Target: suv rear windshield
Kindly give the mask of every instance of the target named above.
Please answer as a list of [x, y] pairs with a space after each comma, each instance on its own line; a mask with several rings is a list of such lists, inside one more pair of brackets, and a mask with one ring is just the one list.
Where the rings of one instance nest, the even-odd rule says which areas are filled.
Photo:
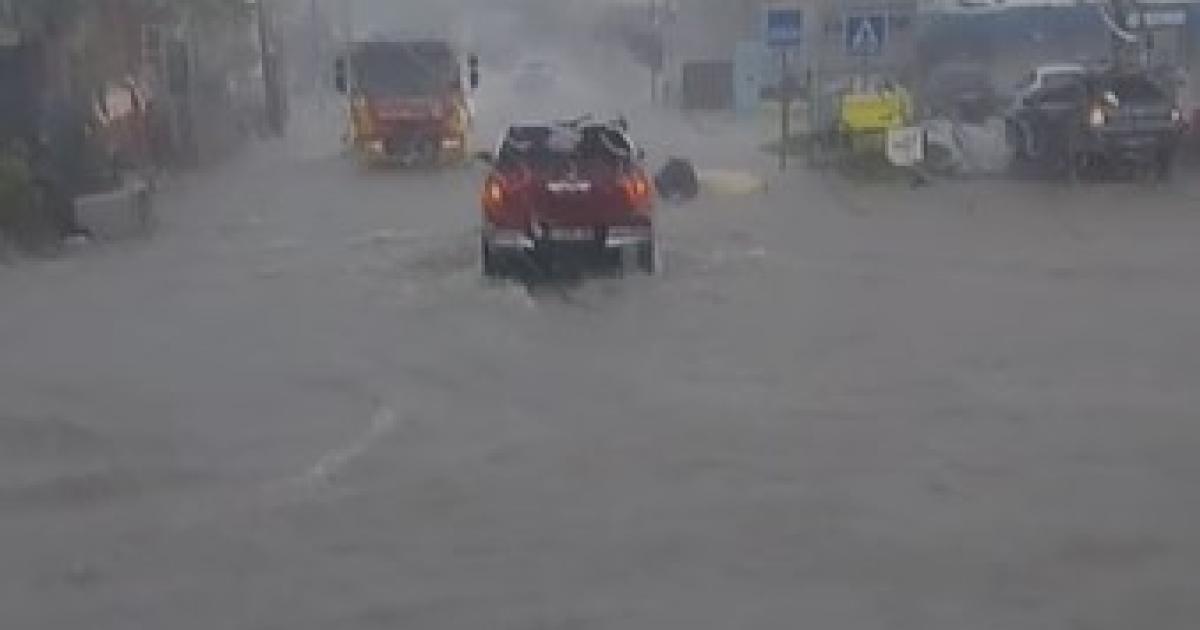
[[632, 148], [626, 135], [615, 128], [603, 125], [539, 125], [514, 127], [509, 130], [499, 150], [498, 161], [502, 167], [512, 167], [518, 165], [553, 168], [572, 162], [623, 166], [632, 160]]
[[1100, 90], [1113, 92], [1121, 102], [1159, 102], [1166, 98], [1164, 91], [1152, 81], [1143, 77], [1120, 77], [1103, 81], [1099, 85]]

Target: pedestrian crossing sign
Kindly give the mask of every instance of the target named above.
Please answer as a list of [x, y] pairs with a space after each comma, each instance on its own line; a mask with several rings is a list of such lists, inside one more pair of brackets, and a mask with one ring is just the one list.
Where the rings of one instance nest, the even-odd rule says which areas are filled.
[[887, 26], [886, 17], [882, 15], [858, 15], [847, 17], [845, 21], [846, 50], [849, 55], [856, 56], [878, 56], [882, 54], [885, 46], [887, 34]]

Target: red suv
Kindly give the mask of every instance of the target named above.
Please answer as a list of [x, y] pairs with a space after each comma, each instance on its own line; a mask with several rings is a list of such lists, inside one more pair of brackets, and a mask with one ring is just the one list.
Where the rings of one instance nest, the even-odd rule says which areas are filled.
[[653, 274], [655, 267], [654, 195], [651, 182], [642, 167], [642, 154], [627, 137], [624, 123], [599, 124], [584, 119], [575, 121], [513, 125], [506, 132], [495, 154], [480, 156], [493, 167], [486, 180], [482, 196], [483, 215], [482, 256], [484, 274], [493, 277], [517, 275], [527, 270], [554, 271], [562, 266], [589, 263], [617, 264]]

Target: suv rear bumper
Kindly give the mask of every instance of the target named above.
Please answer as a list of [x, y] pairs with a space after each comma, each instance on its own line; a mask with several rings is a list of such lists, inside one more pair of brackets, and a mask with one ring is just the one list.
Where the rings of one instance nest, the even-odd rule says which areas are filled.
[[483, 238], [488, 247], [499, 252], [531, 252], [537, 250], [552, 250], [601, 251], [650, 244], [654, 240], [653, 228], [647, 224], [639, 226], [610, 226], [555, 228], [545, 228], [532, 231], [501, 228], [490, 225], [484, 229]]
[[1154, 130], [1118, 130], [1094, 132], [1086, 136], [1084, 142], [1077, 149], [1083, 152], [1113, 158], [1129, 160], [1152, 160], [1164, 154], [1172, 154], [1178, 146], [1180, 135], [1176, 129], [1156, 129]]

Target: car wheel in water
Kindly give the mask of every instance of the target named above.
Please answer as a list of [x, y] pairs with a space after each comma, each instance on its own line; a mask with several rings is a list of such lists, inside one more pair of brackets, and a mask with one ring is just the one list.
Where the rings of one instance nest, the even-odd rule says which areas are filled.
[[1166, 181], [1170, 179], [1173, 173], [1174, 167], [1174, 154], [1170, 151], [1164, 150], [1159, 153], [1156, 159], [1156, 175], [1160, 181]]
[[1078, 183], [1081, 179], [1082, 172], [1081, 164], [1084, 157], [1073, 152], [1068, 154], [1066, 166], [1066, 177], [1069, 183], [1073, 184]]
[[483, 276], [490, 279], [500, 279], [505, 277], [505, 271], [500, 263], [499, 259], [495, 256], [488, 244], [486, 238], [481, 238], [481, 263]]
[[656, 245], [654, 241], [651, 241], [638, 246], [636, 252], [636, 261], [637, 269], [643, 273], [653, 275], [657, 270], [658, 266]]
[[1082, 181], [1095, 179], [1098, 169], [1098, 161], [1093, 155], [1082, 152], [1077, 152], [1071, 157], [1073, 173], [1072, 181]]
[[1087, 155], [1078, 149], [1079, 143], [1075, 130], [1069, 133], [1066, 142], [1065, 161], [1066, 177], [1069, 183], [1074, 184], [1079, 182], [1083, 173], [1086, 169]]
[[1014, 159], [1018, 161], [1028, 161], [1030, 158], [1025, 135], [1019, 123], [1012, 119], [1007, 119], [1005, 126], [1006, 140], [1009, 146], [1012, 150]]

